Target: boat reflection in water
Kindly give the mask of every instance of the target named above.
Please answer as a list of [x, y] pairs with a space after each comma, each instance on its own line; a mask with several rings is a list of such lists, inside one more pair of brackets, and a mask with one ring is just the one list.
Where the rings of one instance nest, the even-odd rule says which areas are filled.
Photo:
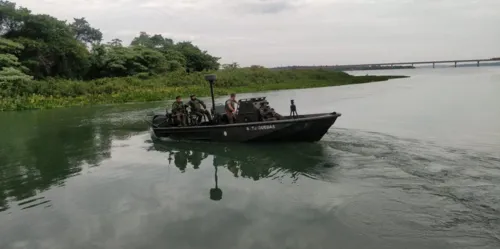
[[290, 178], [294, 184], [302, 177], [317, 179], [321, 177], [322, 172], [327, 168], [335, 167], [336, 163], [326, 156], [326, 148], [321, 144], [302, 143], [292, 144], [288, 144], [277, 147], [270, 144], [231, 144], [230, 146], [226, 144], [209, 143], [173, 142], [163, 142], [155, 141], [150, 149], [168, 153], [168, 159], [169, 163], [173, 163], [183, 174], [190, 163], [194, 169], [198, 169], [203, 161], [212, 159], [214, 168], [215, 180], [215, 187], [210, 190], [210, 199], [217, 201], [222, 198], [222, 191], [218, 186], [218, 170], [222, 167], [230, 171], [234, 177], [250, 178], [256, 181], [264, 178], [268, 178], [278, 180], [282, 178]]

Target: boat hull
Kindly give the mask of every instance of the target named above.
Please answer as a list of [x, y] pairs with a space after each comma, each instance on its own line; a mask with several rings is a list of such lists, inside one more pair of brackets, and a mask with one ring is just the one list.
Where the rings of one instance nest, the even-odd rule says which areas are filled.
[[[293, 118], [287, 117], [281, 120], [263, 122], [241, 123], [221, 125], [194, 126], [180, 127], [153, 127], [152, 130], [156, 138], [169, 138], [175, 140], [193, 140], [208, 141], [231, 142], [315, 142], [320, 140], [326, 133], [340, 115], [339, 113], [326, 113], [322, 114], [305, 115], [298, 118]], [[162, 117], [156, 116], [152, 123], [162, 123]]]

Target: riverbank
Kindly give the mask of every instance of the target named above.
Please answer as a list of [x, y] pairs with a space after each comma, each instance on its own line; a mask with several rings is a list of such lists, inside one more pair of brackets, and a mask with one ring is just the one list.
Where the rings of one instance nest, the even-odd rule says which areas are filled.
[[[134, 102], [146, 102], [173, 99], [179, 94], [185, 98], [191, 94], [195, 94], [200, 97], [211, 95], [207, 82], [203, 79], [205, 74], [215, 72], [196, 73], [174, 72], [160, 76], [151, 76], [142, 74], [137, 76], [121, 78], [106, 78], [90, 81], [75, 81], [56, 79], [41, 81], [17, 82], [1, 93], [4, 97], [0, 99], [0, 111], [5, 111], [39, 109], [46, 109], [63, 107]], [[232, 92], [242, 93], [277, 90], [323, 87], [383, 81], [408, 76], [353, 76], [343, 72], [315, 69], [277, 71], [261, 68], [236, 69], [217, 71], [218, 79], [214, 88], [214, 94], [218, 96], [228, 94]]]

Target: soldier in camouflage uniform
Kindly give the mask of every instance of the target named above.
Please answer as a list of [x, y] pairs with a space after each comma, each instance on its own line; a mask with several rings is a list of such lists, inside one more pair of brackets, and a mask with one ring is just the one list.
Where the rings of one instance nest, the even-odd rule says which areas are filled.
[[191, 95], [190, 97], [191, 99], [188, 103], [191, 109], [191, 113], [197, 116], [198, 117], [197, 122], [200, 123], [203, 117], [204, 114], [210, 122], [211, 120], [211, 116], [207, 109], [206, 111], [206, 106], [204, 102], [201, 100], [197, 99], [195, 95]]
[[178, 96], [177, 95], [176, 100], [172, 105], [172, 115], [175, 116], [180, 125], [185, 126], [186, 126], [186, 115], [185, 106], [182, 101], [180, 96]]
[[228, 118], [228, 122], [231, 124], [232, 123], [234, 123], [236, 109], [234, 104], [237, 104], [237, 102], [235, 98], [235, 94], [233, 92], [230, 96], [230, 97], [225, 103], [225, 108], [226, 114]]

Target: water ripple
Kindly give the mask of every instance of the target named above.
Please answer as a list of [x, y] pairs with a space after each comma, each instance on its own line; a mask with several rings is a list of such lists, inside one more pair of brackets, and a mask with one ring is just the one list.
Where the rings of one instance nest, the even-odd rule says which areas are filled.
[[[327, 139], [324, 143], [338, 151], [343, 172], [345, 176], [372, 184], [371, 188], [380, 190], [362, 201], [358, 199], [357, 204], [351, 203], [344, 208], [346, 222], [360, 226], [367, 220], [374, 219], [374, 212], [381, 216], [376, 219], [403, 220], [424, 224], [430, 231], [421, 230], [422, 234], [430, 232], [438, 235], [452, 237], [457, 246], [476, 246], [480, 248], [491, 248], [499, 243], [500, 231], [500, 168], [498, 163], [500, 159], [496, 156], [470, 150], [451, 148], [413, 139], [403, 139], [376, 133], [344, 129], [336, 129], [332, 139]], [[388, 234], [402, 229], [392, 225]], [[406, 224], [407, 228], [415, 229], [414, 225]], [[363, 208], [368, 205], [371, 207], [368, 211]], [[373, 210], [378, 205], [380, 210]], [[464, 237], [471, 239], [465, 242]]]

